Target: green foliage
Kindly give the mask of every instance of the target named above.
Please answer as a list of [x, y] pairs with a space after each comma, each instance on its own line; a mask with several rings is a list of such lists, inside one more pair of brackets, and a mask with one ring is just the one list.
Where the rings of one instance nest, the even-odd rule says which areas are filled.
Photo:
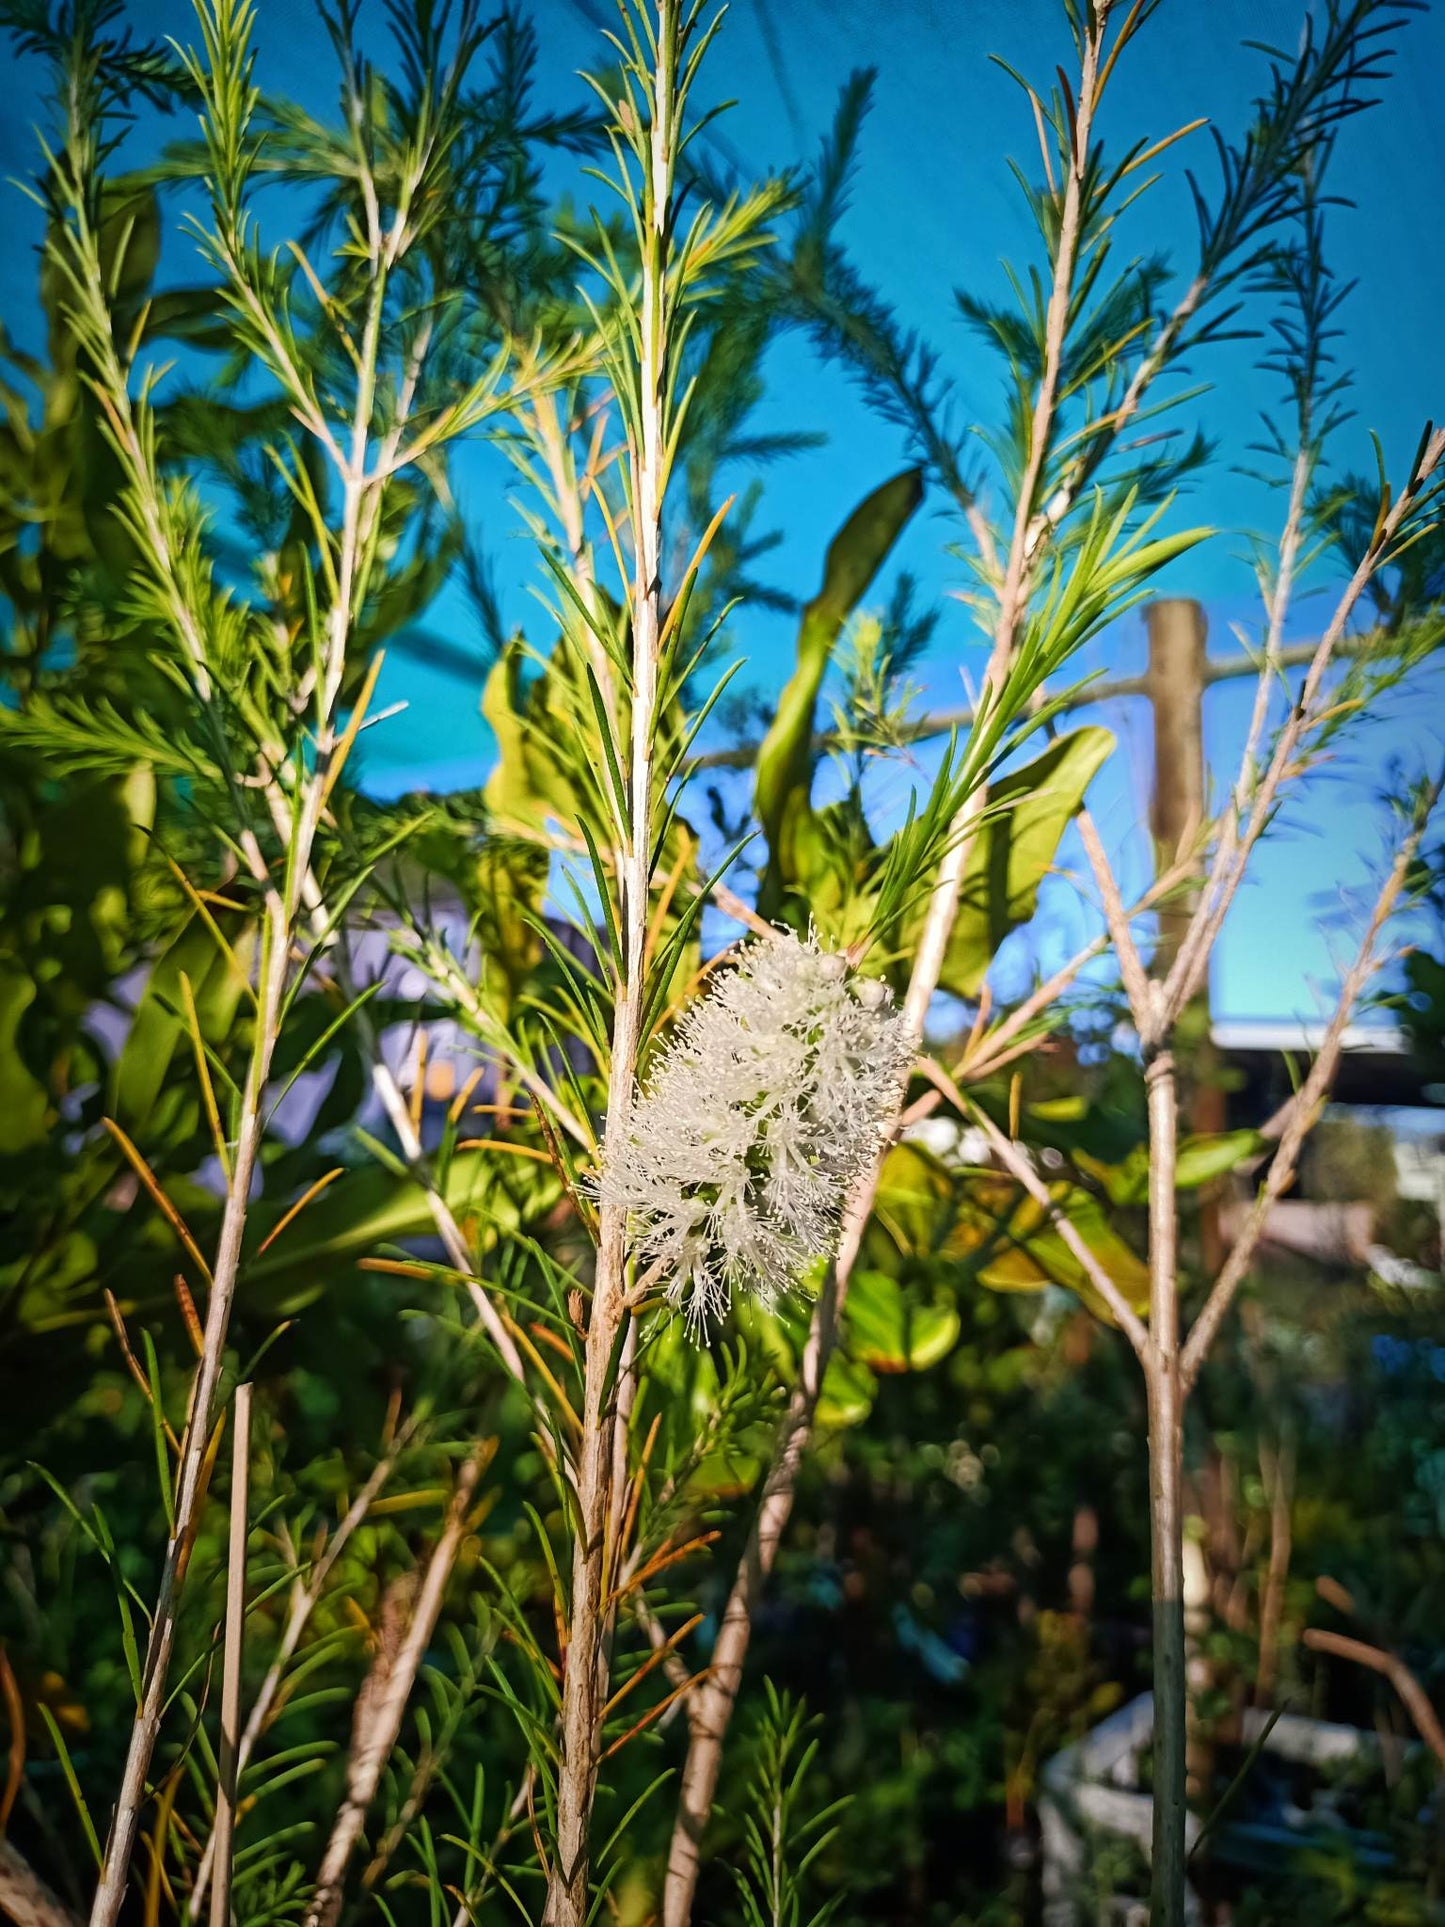
[[[0, 340], [0, 1525], [25, 1787], [11, 1820], [26, 1848], [79, 1907], [135, 1709], [195, 1398], [194, 1347], [230, 1240], [235, 1314], [211, 1349], [218, 1409], [244, 1377], [257, 1386], [244, 1704], [259, 1711], [243, 1777], [236, 1918], [302, 1920], [364, 1733], [427, 1582], [458, 1469], [479, 1451], [485, 1469], [353, 1858], [354, 1918], [537, 1917], [553, 1862], [581, 1563], [592, 1553], [578, 1491], [586, 1429], [615, 1414], [592, 1909], [654, 1913], [669, 1820], [664, 1790], [758, 1495], [774, 1487], [815, 1306], [807, 1294], [693, 1342], [643, 1277], [590, 1364], [597, 1165], [624, 1012], [643, 1068], [706, 984], [720, 863], [686, 786], [724, 715], [750, 605], [797, 610], [796, 664], [753, 759], [756, 915], [812, 925], [902, 990], [961, 819], [974, 825], [938, 986], [974, 1006], [972, 1097], [1035, 1156], [1057, 1210], [1136, 1307], [1145, 1303], [1146, 1156], [1138, 1066], [1092, 1032], [1084, 999], [1032, 1019], [1005, 1061], [987, 1056], [999, 946], [1033, 917], [1112, 737], [1089, 725], [1059, 733], [1083, 646], [1203, 536], [1177, 529], [1169, 492], [1205, 451], [1198, 440], [1114, 435], [1124, 397], [1221, 331], [1244, 276], [1269, 284], [1291, 313], [1277, 348], [1291, 398], [1316, 395], [1333, 294], [1310, 215], [1295, 253], [1275, 231], [1300, 213], [1303, 178], [1377, 72], [1394, 9], [1331, 6], [1200, 200], [1198, 304], [1180, 318], [1165, 300], [1166, 267], [1109, 265], [1116, 224], [1156, 148], [1090, 149], [1057, 412], [1034, 452], [1058, 258], [1055, 175], [1026, 188], [1042, 266], [1018, 275], [1014, 306], [960, 302], [1002, 355], [1005, 420], [987, 445], [957, 433], [940, 363], [867, 287], [839, 242], [868, 81], [847, 92], [811, 172], [716, 183], [684, 114], [712, 29], [631, 11], [595, 85], [600, 108], [553, 114], [533, 103], [538, 39], [512, 9], [398, 7], [375, 59], [359, 9], [323, 14], [338, 60], [341, 112], [324, 121], [258, 88], [257, 21], [239, 0], [206, 0], [185, 60], [126, 38], [108, 1], [2, 9], [22, 48], [52, 62], [62, 121], [38, 189], [48, 220], [42, 358]], [[700, 1917], [807, 1927], [853, 1913], [915, 1922], [1022, 1918], [1027, 1886], [998, 1856], [999, 1814], [1016, 1833], [1041, 1760], [1138, 1685], [1143, 1572], [1140, 1391], [1048, 1209], [945, 1139], [895, 1143], [822, 1384], [796, 1522], [756, 1617], [768, 1684], [727, 1768]], [[1269, 1500], [1253, 1476], [1286, 1405], [1304, 1440], [1290, 1625], [1317, 1577], [1343, 1573], [1375, 1625], [1432, 1666], [1441, 1495], [1429, 1310], [1349, 1306], [1368, 1333], [1319, 1328], [1319, 1305], [1245, 1330], [1243, 1379], [1206, 1380], [1248, 1550], [1230, 1579], [1240, 1600], [1262, 1585]], [[840, 528], [816, 595], [761, 581], [760, 482], [723, 514], [741, 467], [789, 454], [797, 440], [762, 417], [767, 349], [791, 326], [859, 375], [911, 465], [873, 491]], [[176, 1656], [147, 1782], [142, 1907], [187, 1917], [216, 1807], [225, 1466], [217, 1433], [182, 1561]], [[939, 486], [985, 536], [972, 603], [990, 641], [1006, 623], [983, 491], [1017, 513], [1022, 570], [1006, 662], [940, 755], [920, 741], [906, 683], [937, 614], [887, 572], [895, 543]], [[461, 670], [477, 685], [497, 760], [478, 792], [381, 804], [352, 761], [384, 644]], [[540, 615], [509, 631], [459, 497], [454, 445], [491, 439], [511, 459], [546, 585]], [[1343, 694], [1354, 708], [1439, 633], [1429, 502], [1402, 531], [1382, 579], [1379, 624], [1392, 644]], [[143, 179], [121, 171], [118, 113], [143, 103], [200, 107], [201, 132]], [[1267, 1148], [1252, 1130], [1185, 1138], [1186, 1290], [1200, 1271], [1195, 1201]], [[1374, 1327], [1390, 1320], [1408, 1354], [1375, 1352], [1357, 1454], [1320, 1415]], [[654, 696], [636, 676], [650, 445], [662, 499]], [[1350, 486], [1311, 512], [1352, 557], [1372, 538], [1380, 492]], [[161, 268], [178, 188], [213, 285], [176, 288]], [[428, 627], [449, 583], [476, 603], [483, 647]], [[606, 211], [573, 211], [571, 164], [611, 157]], [[1068, 151], [1068, 86], [1037, 104], [1049, 172]], [[633, 716], [648, 703], [651, 809], [639, 822]], [[632, 955], [629, 852], [646, 856], [645, 942]], [[672, 168], [660, 182], [650, 141], [662, 66]], [[281, 249], [255, 203], [265, 182], [288, 194]], [[1098, 1557], [1080, 1552], [1082, 1512], [1102, 1515]], [[1257, 1652], [1254, 1622], [1232, 1636], [1241, 1669]]]
[[769, 860], [758, 891], [759, 914], [776, 918], [788, 893], [806, 889], [819, 864], [815, 850], [820, 837], [811, 802], [815, 758], [814, 739], [819, 692], [844, 625], [870, 587], [888, 553], [923, 498], [918, 472], [906, 471], [871, 493], [849, 518], [829, 545], [820, 592], [804, 609], [797, 642], [797, 665], [780, 695], [774, 719], [758, 751], [755, 773], [755, 810], [768, 844]]
[[[961, 886], [959, 907], [940, 979], [940, 987], [960, 997], [976, 999], [1005, 937], [1031, 920], [1037, 907], [1039, 886], [1050, 871], [1067, 825], [1082, 806], [1088, 786], [1114, 748], [1114, 739], [1108, 730], [1088, 725], [1064, 735], [1032, 762], [1010, 771], [990, 787], [988, 813], [973, 846]], [[908, 955], [922, 918], [907, 918], [900, 948]]]
[[811, 1797], [810, 1775], [818, 1749], [818, 1739], [808, 1737], [809, 1722], [803, 1706], [776, 1692], [770, 1681], [765, 1683], [765, 1705], [754, 1742], [753, 1778], [743, 1825], [743, 1865], [732, 1868], [737, 1887], [739, 1915], [745, 1927], [823, 1927], [846, 1902], [846, 1890], [838, 1886], [820, 1906], [808, 1908], [809, 1876], [816, 1862], [836, 1843], [847, 1802], [837, 1802], [818, 1810]]

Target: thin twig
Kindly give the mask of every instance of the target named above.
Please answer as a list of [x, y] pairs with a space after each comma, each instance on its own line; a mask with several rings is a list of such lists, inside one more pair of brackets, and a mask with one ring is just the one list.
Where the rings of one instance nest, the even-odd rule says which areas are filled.
[[[248, 1715], [237, 1753], [237, 1778], [244, 1773], [260, 1737], [266, 1730], [287, 1669], [337, 1562], [355, 1530], [363, 1523], [374, 1500], [378, 1497], [404, 1449], [416, 1434], [414, 1418], [401, 1428], [332, 1533], [304, 1584], [298, 1574], [292, 1588], [286, 1621], [276, 1651]], [[191, 1923], [198, 1919], [214, 1864], [217, 1845], [214, 1827], [202, 1855], [193, 1890], [187, 1901], [186, 1918]]]
[[1437, 780], [1425, 795], [1410, 833], [1403, 840], [1377, 898], [1355, 958], [1341, 986], [1339, 998], [1314, 1061], [1302, 1085], [1250, 1215], [1224, 1263], [1191, 1330], [1181, 1356], [1182, 1385], [1186, 1396], [1192, 1389], [1217, 1332], [1247, 1274], [1272, 1205], [1292, 1181], [1302, 1146], [1332, 1085], [1351, 1017], [1364, 991], [1381, 966], [1378, 941], [1401, 896], [1441, 786]]
[[238, 1384], [234, 1399], [227, 1586], [221, 1702], [221, 1720], [215, 1824], [214, 1878], [211, 1893], [210, 1927], [230, 1927], [235, 1822], [239, 1773], [240, 1690], [245, 1615], [252, 1393], [251, 1383]]
[[1445, 455], [1444, 429], [1430, 436], [1403, 490], [1383, 514], [1366, 552], [1355, 568], [1316, 647], [1299, 694], [1281, 731], [1264, 775], [1246, 790], [1247, 810], [1239, 800], [1232, 801], [1222, 846], [1228, 854], [1216, 863], [1202, 893], [1199, 907], [1169, 973], [1163, 996], [1164, 1007], [1173, 1019], [1187, 1006], [1203, 982], [1215, 944], [1255, 846], [1273, 816], [1280, 789], [1293, 769], [1304, 741], [1320, 719], [1319, 700], [1330, 663], [1365, 590], [1389, 558], [1393, 542], [1419, 504]]
[[1254, 1705], [1264, 1707], [1273, 1702], [1278, 1665], [1279, 1641], [1292, 1548], [1292, 1504], [1295, 1468], [1293, 1444], [1284, 1441], [1277, 1452], [1260, 1447], [1261, 1468], [1270, 1509], [1270, 1549], [1265, 1586], [1260, 1608], [1259, 1658], [1254, 1693]]
[[[604, 1153], [615, 1151], [628, 1127], [641, 1040], [652, 861], [654, 731], [662, 637], [662, 520], [669, 457], [667, 415], [672, 369], [669, 274], [675, 223], [674, 170], [678, 149], [676, 93], [686, 30], [676, 0], [658, 0], [648, 122], [636, 141], [644, 176], [638, 225], [642, 256], [635, 417], [629, 424], [634, 571], [631, 587], [631, 669], [624, 749], [629, 775], [625, 823], [613, 802], [621, 942], [612, 1031]], [[619, 1456], [619, 1384], [608, 1382], [627, 1298], [627, 1210], [606, 1202], [600, 1209], [596, 1268], [586, 1337], [581, 1441], [575, 1486], [580, 1519], [573, 1546], [571, 1609], [562, 1699], [554, 1853], [542, 1927], [583, 1927], [589, 1916], [590, 1833], [607, 1689], [611, 1619], [608, 1605], [607, 1542]]]
[[1171, 1049], [1152, 1043], [1146, 1051], [1144, 1070], [1148, 1127], [1149, 1314], [1147, 1351], [1141, 1356], [1146, 1390], [1153, 1638], [1154, 1752], [1151, 1875], [1153, 1918], [1159, 1927], [1183, 1927], [1187, 1856], [1187, 1653], [1184, 1624], [1182, 1447], [1185, 1388], [1181, 1366], [1178, 1273], [1178, 1220], [1177, 1187], [1179, 1111], [1175, 1061]]
[[79, 1927], [77, 1918], [40, 1878], [9, 1840], [0, 1835], [0, 1907], [17, 1927]]
[[[1050, 1009], [1088, 966], [1107, 951], [1114, 940], [1107, 926], [1031, 992], [991, 1030], [985, 1030], [980, 1022], [950, 1074], [960, 1087], [984, 1081], [1035, 1045], [1033, 1039], [1023, 1034]], [[1146, 913], [1187, 879], [1191, 866], [1182, 862], [1158, 877], [1126, 911], [1130, 923]], [[932, 1115], [944, 1098], [937, 1088], [920, 1094], [903, 1113], [899, 1123], [903, 1132]]]
[[[977, 704], [942, 707], [901, 723], [898, 740], [909, 745], [966, 733], [978, 720]], [[1150, 690], [1146, 675], [1094, 679], [1083, 683], [1067, 703], [1067, 714], [1117, 701], [1148, 698]], [[722, 748], [702, 752], [685, 765], [691, 773], [723, 768], [751, 769], [761, 743], [752, 738]], [[1202, 675], [1206, 686], [1259, 676], [1262, 659], [1257, 652], [1238, 653], [1207, 660]], [[1333, 651], [1336, 661], [1379, 653], [1386, 638], [1378, 628], [1341, 638]], [[1319, 643], [1312, 641], [1279, 648], [1274, 663], [1276, 673], [1307, 667], [1313, 662]], [[837, 730], [815, 732], [810, 747], [815, 758], [825, 756], [845, 745]]]
[[226, 1198], [203, 1339], [203, 1351], [192, 1392], [190, 1417], [183, 1438], [175, 1501], [175, 1525], [166, 1551], [143, 1672], [141, 1701], [134, 1720], [123, 1775], [91, 1917], [91, 1927], [114, 1927], [124, 1896], [150, 1762], [159, 1730], [175, 1634], [182, 1563], [198, 1520], [210, 1432], [210, 1418], [221, 1373], [252, 1182], [260, 1150], [262, 1097], [277, 1037], [287, 962], [289, 915], [273, 891], [268, 896], [268, 951], [255, 1038], [243, 1099], [231, 1183]]
[[[790, 1517], [798, 1473], [812, 1434], [817, 1406], [887, 1152], [896, 1140], [906, 1095], [906, 1074], [876, 1159], [847, 1201], [838, 1248], [815, 1302], [798, 1372], [762, 1486], [757, 1512], [723, 1612], [709, 1672], [689, 1693], [690, 1740], [685, 1759], [664, 1887], [663, 1927], [688, 1927], [701, 1861], [701, 1843], [716, 1793], [724, 1741], [738, 1693], [755, 1610]], [[1030, 538], [1037, 490], [1050, 443], [1083, 218], [1082, 198], [1105, 8], [1088, 28], [1073, 160], [1064, 190], [1047, 321], [1043, 372], [1033, 414], [1029, 455], [1019, 493], [982, 699], [986, 703], [1001, 690], [1012, 659], [1038, 553]], [[962, 885], [988, 798], [982, 784], [968, 795], [956, 817], [931, 891], [903, 1009], [904, 1025], [916, 1050], [943, 970]]]
[[441, 1533], [428, 1560], [404, 1638], [393, 1655], [389, 1653], [374, 1692], [359, 1702], [348, 1763], [346, 1795], [335, 1817], [306, 1917], [306, 1927], [334, 1927], [341, 1910], [347, 1868], [383, 1771], [397, 1739], [411, 1691], [434, 1632], [452, 1570], [465, 1533], [477, 1485], [494, 1448], [490, 1441], [477, 1444], [459, 1470]]
[[1142, 1040], [1154, 1035], [1157, 1001], [1156, 988], [1150, 981], [1135, 941], [1120, 889], [1107, 853], [1089, 812], [1083, 809], [1077, 819], [1079, 834], [1098, 889], [1109, 935], [1114, 947], [1122, 981], [1136, 1028]]
[[[371, 232], [372, 273], [347, 457], [327, 428], [307, 421], [338, 465], [342, 480], [342, 509], [334, 566], [334, 594], [324, 621], [311, 766], [297, 796], [283, 882], [277, 887], [252, 829], [243, 827], [237, 840], [266, 907], [254, 1029], [189, 1421], [182, 1444], [172, 1536], [167, 1548], [143, 1673], [143, 1684], [91, 1915], [91, 1927], [114, 1927], [123, 1902], [151, 1758], [158, 1737], [175, 1634], [182, 1560], [196, 1528], [212, 1411], [218, 1389], [263, 1129], [263, 1100], [279, 1035], [291, 952], [325, 804], [347, 744], [336, 722], [371, 515], [379, 510], [365, 475], [388, 271], [407, 242], [406, 194], [388, 232]], [[212, 699], [203, 634], [185, 595], [165, 537], [164, 498], [129, 395], [128, 376], [114, 352], [108, 315], [102, 333], [112, 352], [105, 395], [123, 447], [130, 449], [131, 487], [151, 519], [154, 572], [172, 604], [203, 703]], [[247, 298], [244, 265], [234, 261], [234, 291]]]
[[1404, 1705], [1420, 1735], [1441, 1764], [1445, 1768], [1445, 1732], [1424, 1689], [1412, 1671], [1398, 1656], [1349, 1637], [1309, 1627], [1302, 1635], [1304, 1645], [1311, 1650], [1347, 1660], [1365, 1667], [1387, 1679]]
[[983, 1130], [1000, 1162], [1046, 1214], [1127, 1337], [1139, 1357], [1144, 1357], [1149, 1345], [1148, 1328], [1129, 1304], [1114, 1281], [1018, 1144], [1001, 1131], [982, 1107], [972, 1102], [941, 1067], [924, 1058], [919, 1067], [961, 1115], [970, 1118]]

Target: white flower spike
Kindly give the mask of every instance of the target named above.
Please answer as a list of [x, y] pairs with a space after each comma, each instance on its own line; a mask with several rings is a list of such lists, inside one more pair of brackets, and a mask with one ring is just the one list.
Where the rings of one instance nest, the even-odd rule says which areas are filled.
[[748, 948], [737, 965], [720, 974], [678, 1027], [633, 1108], [625, 1144], [600, 1175], [599, 1196], [631, 1213], [635, 1254], [646, 1264], [660, 1262], [669, 1274], [668, 1294], [700, 1337], [712, 1318], [724, 1315], [735, 1291], [750, 1291], [767, 1304], [798, 1284], [812, 1263], [832, 1249], [848, 1187], [875, 1153], [911, 1048], [886, 986], [853, 976], [843, 956], [781, 932]]

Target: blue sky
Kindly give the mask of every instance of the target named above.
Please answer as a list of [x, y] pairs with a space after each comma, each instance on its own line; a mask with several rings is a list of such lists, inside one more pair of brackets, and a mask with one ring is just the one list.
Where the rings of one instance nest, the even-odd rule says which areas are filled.
[[[958, 322], [952, 291], [1004, 292], [1003, 258], [1030, 259], [1028, 226], [1006, 158], [1036, 159], [1028, 105], [990, 53], [1041, 79], [1071, 56], [1057, 0], [734, 0], [711, 65], [710, 89], [739, 103], [721, 127], [731, 154], [757, 172], [811, 153], [850, 71], [865, 64], [880, 70], [847, 235], [860, 266], [941, 351], [965, 419], [989, 422], [1000, 405], [999, 369]], [[1359, 281], [1344, 314], [1340, 361], [1355, 371], [1354, 419], [1338, 437], [1339, 467], [1368, 467], [1372, 427], [1397, 472], [1410, 455], [1426, 414], [1443, 414], [1437, 342], [1445, 298], [1445, 251], [1437, 246], [1445, 151], [1437, 98], [1445, 64], [1445, 15], [1437, 10], [1411, 20], [1385, 105], [1345, 129], [1331, 176], [1335, 192], [1355, 203], [1330, 214], [1330, 255], [1340, 279]], [[1381, 820], [1371, 801], [1392, 761], [1440, 754], [1439, 679], [1425, 697], [1397, 703], [1353, 743], [1352, 755], [1287, 816], [1236, 911], [1215, 967], [1214, 1002], [1228, 1016], [1305, 1014], [1333, 973], [1334, 915], [1379, 858]], [[784, 535], [769, 574], [796, 594], [812, 593], [828, 538], [859, 497], [903, 462], [899, 431], [871, 416], [848, 382], [789, 340], [772, 355], [770, 417], [777, 425], [826, 434], [826, 446], [769, 471], [763, 521]], [[1264, 67], [1241, 41], [1297, 42], [1303, 0], [1167, 0], [1111, 83], [1105, 132], [1123, 145], [1205, 115], [1227, 133], [1242, 128]], [[1175, 513], [1221, 532], [1170, 570], [1160, 589], [1200, 597], [1209, 613], [1212, 649], [1234, 653], [1233, 624], [1258, 632], [1246, 536], [1276, 526], [1278, 497], [1239, 472], [1278, 383], [1260, 370], [1261, 342], [1225, 344], [1196, 369], [1214, 385], [1195, 411], [1221, 446], [1220, 460]], [[368, 739], [369, 777], [380, 790], [477, 782], [490, 758], [475, 685], [393, 657], [379, 698], [409, 707]], [[924, 680], [927, 700], [955, 703], [983, 656], [967, 610], [948, 597], [963, 575], [946, 550], [959, 532], [938, 503], [917, 517], [895, 556], [945, 608]], [[259, 0], [262, 80], [325, 112], [334, 98], [330, 48], [309, 4]], [[500, 464], [481, 457], [462, 470], [464, 502], [491, 538], [509, 621], [527, 622], [536, 574]], [[1147, 714], [1126, 704], [1105, 718], [1121, 733], [1121, 753], [1100, 783], [1095, 813], [1136, 881], [1147, 859], [1137, 836], [1148, 764]], [[594, 63], [609, 0], [537, 0], [548, 97], [561, 105], [582, 98], [575, 70]], [[6, 320], [22, 338], [33, 307], [35, 225], [22, 201], [7, 191], [0, 296]], [[1187, 245], [1193, 222], [1179, 169], [1143, 202], [1128, 239], [1141, 251]], [[775, 688], [789, 666], [791, 623], [745, 612], [735, 629], [753, 681]], [[27, 125], [40, 115], [39, 75], [20, 69], [0, 134], [0, 170], [14, 176], [33, 164]], [[1209, 695], [1210, 759], [1227, 772], [1246, 699], [1236, 685]], [[1133, 614], [1092, 647], [1088, 666], [1124, 671], [1142, 662], [1143, 617]], [[1050, 951], [1087, 928], [1089, 913], [1062, 884], [1050, 894]], [[153, 0], [133, 13], [138, 26], [190, 38], [192, 16], [184, 0]], [[1323, 592], [1300, 602], [1292, 631], [1307, 637], [1330, 605]], [[464, 637], [470, 618], [457, 598], [432, 623]], [[1212, 163], [1201, 132], [1180, 150], [1209, 178]], [[168, 243], [172, 271], [184, 275], [186, 240]]]

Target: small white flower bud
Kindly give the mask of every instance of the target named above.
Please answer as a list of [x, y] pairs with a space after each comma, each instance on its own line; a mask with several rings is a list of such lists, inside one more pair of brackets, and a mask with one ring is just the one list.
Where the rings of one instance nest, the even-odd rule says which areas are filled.
[[735, 1290], [752, 1291], [766, 1303], [793, 1287], [833, 1245], [847, 1189], [873, 1156], [912, 1054], [902, 1022], [882, 982], [850, 980], [845, 958], [783, 933], [750, 946], [737, 966], [719, 975], [679, 1025], [633, 1107], [625, 1139], [599, 1175], [599, 1199], [629, 1209], [634, 1250], [643, 1263], [661, 1262], [670, 1273], [668, 1293], [697, 1332], [726, 1311]]
[[864, 1009], [871, 1012], [879, 1012], [891, 1003], [891, 993], [884, 983], [876, 979], [859, 979], [853, 986], [855, 996]]

